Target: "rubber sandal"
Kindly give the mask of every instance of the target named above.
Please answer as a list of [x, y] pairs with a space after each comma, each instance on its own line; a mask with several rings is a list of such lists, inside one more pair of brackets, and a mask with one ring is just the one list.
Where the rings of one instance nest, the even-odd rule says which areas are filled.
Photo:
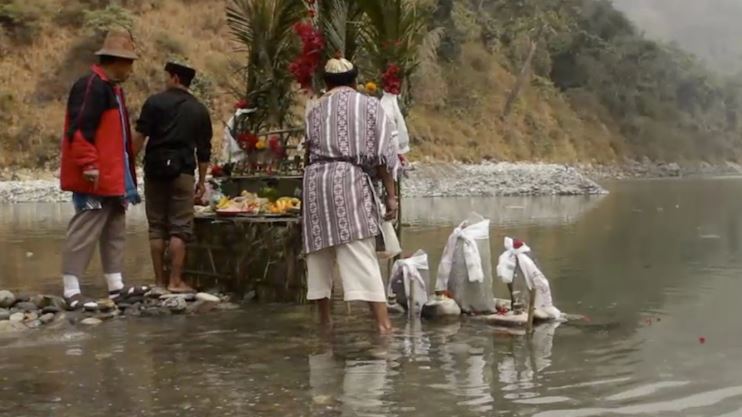
[[143, 297], [151, 289], [147, 286], [124, 286], [122, 289], [118, 290], [109, 291], [109, 298], [115, 301], [119, 301], [124, 300], [131, 297]]
[[67, 304], [67, 309], [70, 311], [86, 310], [89, 311], [98, 311], [99, 307], [98, 303], [89, 298], [84, 297], [80, 294], [77, 294], [71, 297], [66, 297], [64, 298]]

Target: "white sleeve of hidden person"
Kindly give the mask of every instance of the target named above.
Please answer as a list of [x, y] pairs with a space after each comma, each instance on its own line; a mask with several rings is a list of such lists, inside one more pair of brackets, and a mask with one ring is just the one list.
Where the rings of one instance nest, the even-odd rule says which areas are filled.
[[398, 101], [399, 96], [385, 92], [384, 92], [380, 101], [386, 115], [392, 122], [395, 127], [395, 131], [396, 135], [395, 142], [399, 154], [404, 154], [409, 152], [409, 135], [405, 121], [400, 109]]

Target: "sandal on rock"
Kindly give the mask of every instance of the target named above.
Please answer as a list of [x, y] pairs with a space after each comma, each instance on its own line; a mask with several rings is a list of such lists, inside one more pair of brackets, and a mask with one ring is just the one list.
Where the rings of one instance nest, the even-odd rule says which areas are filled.
[[77, 294], [71, 297], [64, 297], [67, 304], [67, 309], [70, 311], [84, 310], [91, 311], [98, 311], [99, 307], [98, 303], [93, 300], [89, 298], [84, 297], [80, 294]]
[[109, 298], [116, 301], [121, 301], [131, 297], [143, 297], [151, 289], [147, 286], [125, 286], [121, 289], [117, 290], [109, 291]]

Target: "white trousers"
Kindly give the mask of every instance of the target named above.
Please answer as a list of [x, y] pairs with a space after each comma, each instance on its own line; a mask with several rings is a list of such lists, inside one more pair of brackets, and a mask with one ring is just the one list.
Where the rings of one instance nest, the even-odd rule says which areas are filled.
[[374, 238], [360, 240], [312, 253], [307, 256], [308, 282], [308, 300], [317, 300], [331, 297], [333, 281], [337, 273], [342, 281], [345, 301], [386, 302], [386, 296], [381, 272], [376, 255]]

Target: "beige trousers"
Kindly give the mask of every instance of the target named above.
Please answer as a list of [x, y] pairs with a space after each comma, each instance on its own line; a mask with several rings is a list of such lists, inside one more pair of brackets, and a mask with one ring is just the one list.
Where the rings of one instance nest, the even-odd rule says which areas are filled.
[[125, 209], [118, 198], [103, 199], [101, 209], [95, 210], [88, 210], [77, 212], [69, 223], [63, 250], [63, 274], [78, 277], [83, 275], [89, 264], [95, 249], [99, 243], [101, 260], [104, 273], [108, 274], [121, 273], [123, 268], [125, 237]]
[[308, 289], [307, 300], [317, 300], [331, 297], [333, 281], [337, 273], [342, 281], [345, 301], [386, 302], [386, 296], [382, 277], [375, 250], [375, 238], [370, 238], [326, 249], [307, 255]]

